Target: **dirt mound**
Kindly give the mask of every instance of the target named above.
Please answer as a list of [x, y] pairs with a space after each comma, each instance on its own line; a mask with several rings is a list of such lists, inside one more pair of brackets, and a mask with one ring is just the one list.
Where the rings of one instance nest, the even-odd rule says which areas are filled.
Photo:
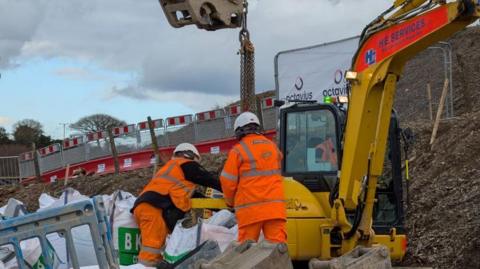
[[[112, 174], [108, 175], [96, 175], [84, 177], [80, 177], [69, 180], [67, 185], [62, 181], [51, 183], [33, 183], [26, 186], [0, 186], [0, 206], [6, 205], [9, 198], [14, 198], [25, 203], [28, 211], [36, 211], [38, 208], [38, 199], [41, 193], [47, 193], [55, 197], [59, 197], [64, 189], [67, 187], [71, 187], [77, 190], [81, 193], [88, 196], [93, 196], [103, 194], [111, 194], [116, 190], [122, 190], [138, 195], [153, 176], [153, 168], [147, 168], [145, 169], [137, 170], [121, 173], [117, 176]], [[222, 169], [226, 157], [225, 153], [216, 155], [207, 154], [202, 156], [201, 164], [210, 172], [217, 173]]]
[[417, 139], [413, 155], [415, 159], [411, 165], [411, 171], [412, 179], [410, 187], [410, 204], [407, 210], [406, 221], [409, 238], [409, 250], [406, 261], [406, 265], [415, 265], [432, 266], [436, 268], [480, 268], [480, 142], [480, 128], [480, 112], [465, 114], [459, 118], [441, 122], [437, 140], [432, 151], [429, 144], [432, 128], [431, 123], [427, 122], [414, 123], [409, 125], [416, 131]]

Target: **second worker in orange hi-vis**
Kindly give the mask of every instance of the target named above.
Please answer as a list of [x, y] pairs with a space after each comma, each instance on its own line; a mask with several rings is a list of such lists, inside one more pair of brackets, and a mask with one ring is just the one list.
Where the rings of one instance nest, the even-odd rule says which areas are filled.
[[249, 239], [257, 241], [262, 230], [266, 240], [277, 243], [283, 243], [287, 242], [286, 223], [286, 210], [284, 194], [283, 179], [281, 175], [281, 165], [282, 155], [275, 143], [263, 136], [260, 131], [260, 124], [256, 115], [250, 112], [243, 112], [236, 120], [234, 124], [235, 135], [239, 141], [230, 151], [220, 178], [226, 204], [234, 208], [239, 228], [238, 242], [242, 242]]
[[220, 184], [216, 176], [206, 171], [198, 162], [200, 159], [200, 154], [193, 144], [183, 143], [177, 146], [173, 153], [172, 159], [165, 164], [156, 174], [152, 180], [147, 184], [140, 195], [135, 202], [132, 212], [133, 212], [141, 233], [142, 246], [138, 258], [139, 262], [147, 266], [156, 266], [163, 260], [162, 253], [162, 249], [168, 234], [171, 233], [177, 221], [184, 217], [185, 213], [191, 209], [191, 197], [195, 189], [196, 184], [221, 190]]

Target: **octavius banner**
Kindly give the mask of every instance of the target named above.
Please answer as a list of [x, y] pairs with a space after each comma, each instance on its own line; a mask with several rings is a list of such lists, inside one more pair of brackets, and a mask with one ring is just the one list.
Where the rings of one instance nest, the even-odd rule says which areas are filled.
[[345, 72], [350, 69], [353, 56], [358, 47], [359, 37], [355, 37], [333, 42], [310, 47], [286, 51], [278, 53], [275, 59], [276, 82], [277, 98], [284, 101], [303, 100], [317, 100], [321, 102], [327, 96], [341, 96], [347, 94], [347, 83], [345, 79]]

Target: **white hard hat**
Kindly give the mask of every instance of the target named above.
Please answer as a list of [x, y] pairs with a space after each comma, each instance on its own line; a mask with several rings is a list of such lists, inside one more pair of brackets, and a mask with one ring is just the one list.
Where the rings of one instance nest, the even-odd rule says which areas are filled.
[[248, 112], [244, 112], [238, 116], [234, 123], [234, 131], [249, 124], [254, 123], [260, 126], [260, 123], [258, 118], [254, 113], [250, 112], [246, 111]]
[[200, 154], [196, 147], [193, 145], [189, 143], [181, 143], [175, 148], [173, 154], [178, 153], [176, 152], [190, 151], [194, 153], [198, 158], [200, 158]]

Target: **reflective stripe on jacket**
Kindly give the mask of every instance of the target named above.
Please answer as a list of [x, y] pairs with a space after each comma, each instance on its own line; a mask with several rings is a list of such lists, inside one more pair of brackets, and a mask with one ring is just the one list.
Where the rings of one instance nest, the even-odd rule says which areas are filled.
[[146, 185], [141, 194], [149, 191], [153, 191], [165, 195], [169, 195], [172, 201], [177, 208], [185, 212], [191, 209], [191, 195], [195, 188], [195, 184], [185, 179], [181, 166], [184, 163], [191, 161], [191, 160], [180, 158], [176, 158], [169, 161], [158, 171], [153, 179]]
[[246, 136], [230, 151], [223, 170], [220, 177], [222, 188], [226, 203], [235, 208], [239, 226], [247, 225], [261, 221], [272, 219], [286, 219], [286, 214], [283, 181], [281, 174], [281, 166], [282, 154], [274, 143], [261, 135], [252, 134]]

